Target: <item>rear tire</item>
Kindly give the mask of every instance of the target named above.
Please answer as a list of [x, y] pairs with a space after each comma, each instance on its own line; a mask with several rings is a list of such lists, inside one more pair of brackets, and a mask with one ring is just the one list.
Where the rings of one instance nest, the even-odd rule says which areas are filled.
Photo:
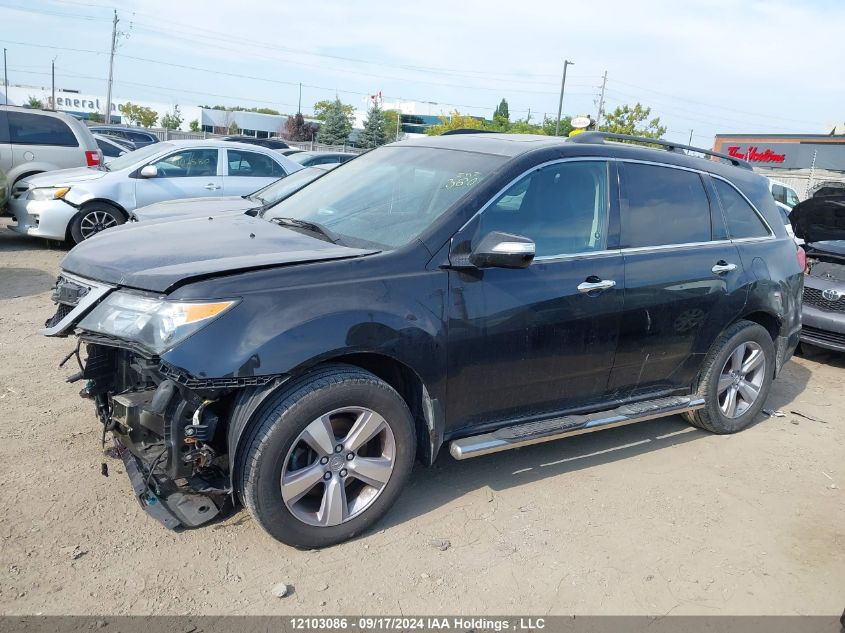
[[354, 366], [334, 365], [314, 371], [292, 384], [261, 409], [239, 456], [239, 488], [244, 504], [262, 528], [279, 541], [296, 547], [321, 548], [347, 540], [369, 527], [387, 511], [399, 495], [413, 467], [416, 440], [413, 418], [405, 402], [393, 388], [372, 374]]
[[71, 221], [69, 230], [71, 238], [75, 244], [79, 243], [106, 229], [125, 223], [127, 218], [123, 211], [112, 205], [104, 202], [93, 202], [83, 206], [82, 208]]
[[695, 392], [705, 399], [705, 407], [685, 414], [686, 419], [695, 426], [719, 434], [735, 433], [747, 427], [761, 410], [769, 393], [775, 365], [775, 349], [769, 332], [758, 324], [743, 320], [728, 327], [713, 344], [705, 359]]

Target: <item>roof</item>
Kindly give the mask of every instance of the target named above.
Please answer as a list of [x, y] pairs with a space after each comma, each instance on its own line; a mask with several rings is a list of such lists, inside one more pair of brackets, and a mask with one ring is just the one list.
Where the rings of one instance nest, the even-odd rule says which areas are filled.
[[566, 144], [566, 138], [526, 134], [482, 133], [484, 134], [463, 134], [423, 137], [399, 141], [404, 145], [450, 149], [500, 155], [508, 157], [514, 157], [529, 151], [545, 147], [562, 146]]

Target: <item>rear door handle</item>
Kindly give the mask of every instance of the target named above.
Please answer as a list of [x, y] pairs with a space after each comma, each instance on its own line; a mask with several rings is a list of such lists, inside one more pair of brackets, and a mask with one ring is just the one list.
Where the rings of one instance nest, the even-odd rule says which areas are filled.
[[722, 260], [716, 263], [711, 269], [714, 274], [721, 274], [731, 272], [737, 269], [737, 265], [732, 263], [728, 263]]
[[208, 190], [216, 190], [221, 188], [221, 186], [213, 183], [208, 184], [203, 187]]
[[602, 280], [595, 282], [591, 282], [587, 281], [583, 282], [577, 286], [578, 291], [585, 294], [591, 292], [608, 290], [616, 286], [616, 282], [613, 280]]

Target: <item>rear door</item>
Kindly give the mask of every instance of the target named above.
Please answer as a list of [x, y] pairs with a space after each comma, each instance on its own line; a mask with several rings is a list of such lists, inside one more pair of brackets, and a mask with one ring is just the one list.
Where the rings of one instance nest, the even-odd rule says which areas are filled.
[[41, 163], [38, 170], [70, 168], [87, 165], [84, 151], [71, 128], [61, 118], [44, 114], [8, 110], [6, 114], [12, 155], [12, 161], [15, 166], [31, 163]]
[[[11, 146], [9, 140], [9, 135], [6, 116], [6, 112], [0, 109], [0, 169], [5, 173], [9, 172], [13, 166]], [[8, 186], [12, 186], [10, 182]]]
[[[533, 238], [537, 257], [527, 269], [450, 270], [448, 390], [447, 414], [451, 427], [463, 428], [601, 402], [607, 397], [607, 385], [616, 348], [623, 291], [622, 254], [608, 246], [608, 222], [614, 197], [606, 160], [557, 162], [532, 170], [511, 186], [453, 238], [454, 245], [469, 240], [474, 244], [492, 230]], [[587, 291], [602, 281], [606, 288]]]
[[745, 304], [744, 275], [737, 248], [727, 239], [725, 226], [707, 175], [687, 169], [620, 160], [620, 244], [624, 258], [625, 274], [624, 309], [615, 363], [609, 387], [623, 397], [656, 392], [681, 390], [690, 384], [711, 344], [722, 330], [738, 316]]
[[136, 206], [140, 207], [162, 201], [186, 198], [217, 196], [222, 195], [223, 178], [219, 174], [222, 167], [219, 163], [221, 152], [215, 148], [198, 148], [192, 147], [175, 151], [150, 163], [158, 169], [158, 177], [150, 178], [137, 177], [135, 181], [136, 193]]
[[225, 195], [248, 195], [286, 175], [286, 171], [268, 155], [258, 152], [239, 149], [226, 149], [227, 158], [225, 162], [227, 171], [224, 176], [223, 183]]

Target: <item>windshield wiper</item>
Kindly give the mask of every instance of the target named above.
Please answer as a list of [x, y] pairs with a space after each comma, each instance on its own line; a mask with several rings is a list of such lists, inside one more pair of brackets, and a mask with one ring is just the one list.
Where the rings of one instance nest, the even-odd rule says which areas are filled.
[[287, 217], [274, 217], [268, 221], [278, 224], [282, 226], [303, 229], [307, 231], [321, 235], [331, 242], [337, 244], [341, 243], [340, 237], [332, 231], [324, 226], [318, 223]]

